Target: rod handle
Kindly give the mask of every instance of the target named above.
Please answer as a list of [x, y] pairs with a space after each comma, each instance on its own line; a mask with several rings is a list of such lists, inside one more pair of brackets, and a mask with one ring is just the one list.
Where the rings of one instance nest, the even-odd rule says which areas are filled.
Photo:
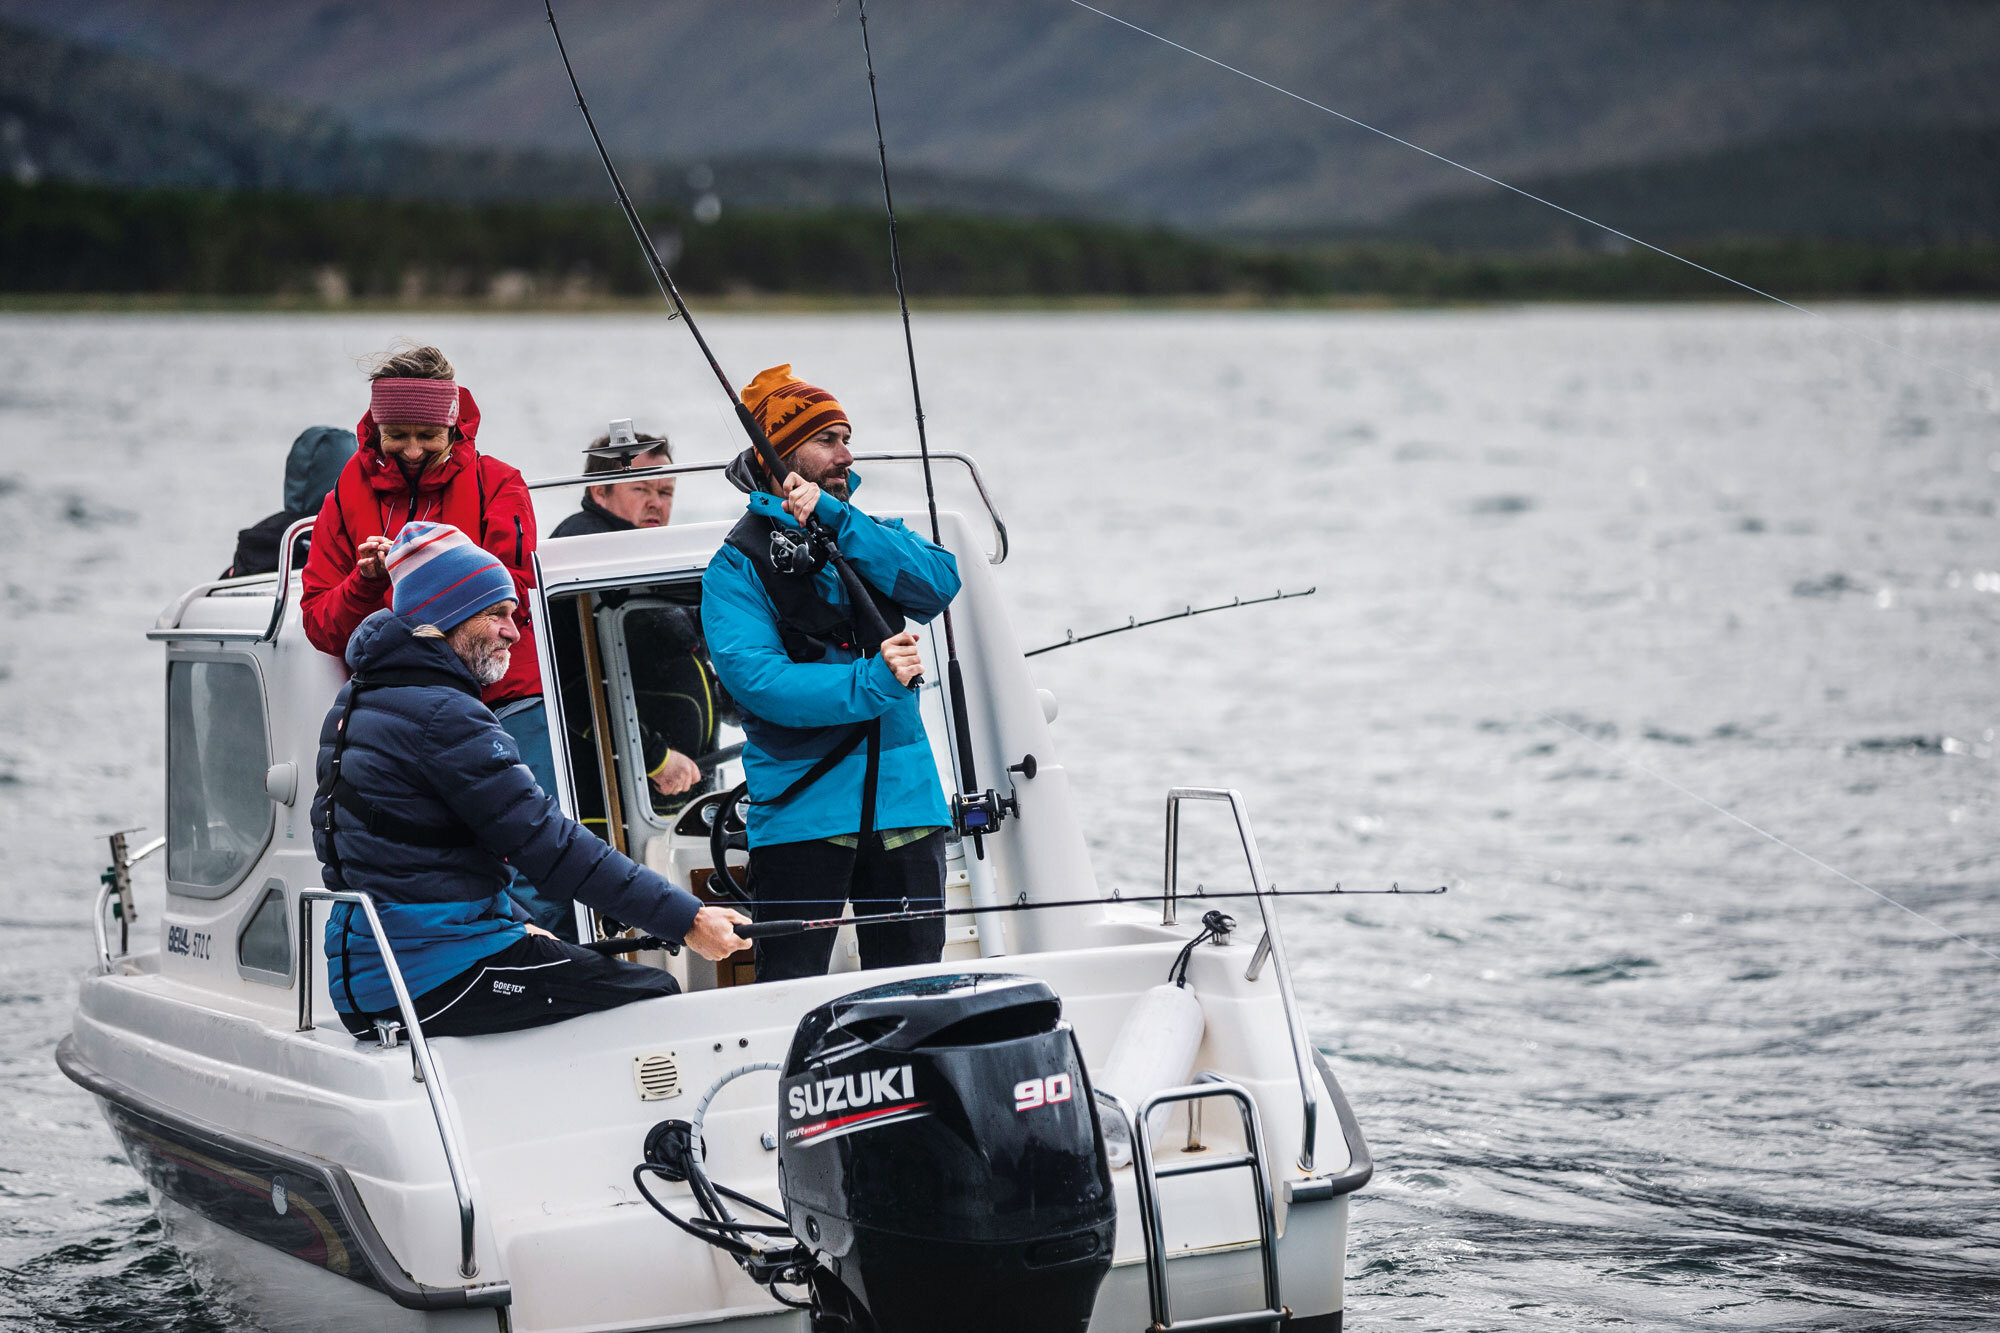
[[792, 935], [804, 932], [812, 923], [799, 919], [772, 919], [751, 923], [735, 923], [734, 930], [739, 937], [751, 940]]
[[579, 947], [604, 955], [614, 955], [645, 950], [667, 949], [677, 953], [681, 945], [677, 942], [664, 941], [656, 936], [647, 935], [635, 937], [615, 937], [583, 942]]
[[[807, 526], [816, 533], [825, 534], [830, 550], [830, 558], [852, 602], [863, 633], [869, 635], [878, 644], [890, 637], [887, 625], [850, 564], [832, 544], [831, 536], [817, 519], [809, 516]], [[753, 450], [768, 475], [765, 479], [772, 494], [782, 497], [783, 478], [791, 471], [778, 454], [748, 406], [738, 398], [734, 405], [740, 423], [751, 441]], [[918, 675], [907, 686], [914, 692], [921, 689], [924, 680]]]

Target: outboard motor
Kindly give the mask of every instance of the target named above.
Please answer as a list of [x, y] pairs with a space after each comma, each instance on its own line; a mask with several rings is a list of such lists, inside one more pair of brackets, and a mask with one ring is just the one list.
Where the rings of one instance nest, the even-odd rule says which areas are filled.
[[817, 1261], [815, 1303], [877, 1333], [1084, 1333], [1112, 1256], [1117, 1206], [1087, 1075], [1058, 996], [1042, 981], [1013, 975], [957, 974], [895, 982], [850, 994], [814, 1009], [800, 1022], [781, 1075], [778, 1162], [789, 1230]]

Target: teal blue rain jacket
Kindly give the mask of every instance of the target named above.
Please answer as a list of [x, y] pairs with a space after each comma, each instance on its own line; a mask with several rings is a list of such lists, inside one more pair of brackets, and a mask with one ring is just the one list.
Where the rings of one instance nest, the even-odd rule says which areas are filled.
[[[776, 809], [766, 804], [804, 774], [858, 722], [883, 720], [875, 824], [877, 830], [950, 825], [946, 798], [922, 722], [916, 693], [899, 684], [880, 658], [833, 648], [817, 663], [794, 663], [783, 648], [774, 606], [750, 562], [736, 549], [724, 544], [706, 570], [703, 587], [703, 623], [713, 667], [744, 715], [748, 836], [753, 847], [858, 833], [866, 755], [859, 747], [822, 778]], [[955, 557], [895, 520], [877, 520], [822, 491], [815, 515], [832, 530], [843, 554], [866, 581], [896, 602], [909, 620], [923, 624], [942, 612], [961, 587]], [[830, 565], [813, 576], [820, 595], [835, 606], [847, 606], [847, 592]], [[776, 497], [759, 492], [749, 495], [749, 510], [796, 528]], [[860, 477], [850, 470], [850, 489], [859, 489]]]

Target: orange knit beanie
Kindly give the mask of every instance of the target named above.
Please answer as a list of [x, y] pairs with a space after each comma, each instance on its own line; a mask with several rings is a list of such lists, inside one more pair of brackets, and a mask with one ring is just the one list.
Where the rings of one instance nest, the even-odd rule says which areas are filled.
[[781, 458], [785, 458], [815, 434], [834, 424], [850, 424], [839, 402], [826, 390], [795, 378], [789, 363], [762, 370], [742, 392], [742, 399]]

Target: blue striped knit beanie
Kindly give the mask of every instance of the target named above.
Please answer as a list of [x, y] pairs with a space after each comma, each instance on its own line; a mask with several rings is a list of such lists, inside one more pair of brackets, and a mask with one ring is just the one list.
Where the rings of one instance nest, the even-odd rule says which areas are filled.
[[456, 526], [416, 521], [403, 526], [384, 561], [393, 585], [392, 610], [400, 617], [447, 632], [498, 602], [518, 598], [513, 577], [497, 558], [471, 541]]

